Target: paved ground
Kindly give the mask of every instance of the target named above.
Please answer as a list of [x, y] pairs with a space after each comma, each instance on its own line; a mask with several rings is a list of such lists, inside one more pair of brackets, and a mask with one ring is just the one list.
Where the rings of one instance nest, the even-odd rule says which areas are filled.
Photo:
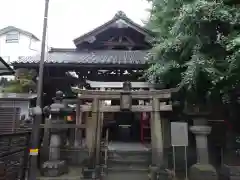
[[[145, 173], [141, 174], [137, 174], [131, 173], [133, 174], [117, 173], [111, 173], [102, 180], [149, 180], [148, 175]], [[69, 174], [64, 175], [60, 177], [53, 178], [47, 177], [42, 177], [39, 175], [37, 179], [38, 180], [81, 180], [81, 175], [79, 175], [81, 172], [81, 168], [71, 167], [69, 173]], [[172, 180], [185, 180], [184, 176], [182, 175], [181, 174], [181, 178], [176, 178]]]
[[107, 174], [109, 175], [105, 177], [104, 180], [149, 180], [148, 174], [146, 173], [123, 173], [119, 172], [117, 173], [113, 173]]
[[82, 168], [78, 167], [70, 167], [69, 169], [69, 173], [61, 176], [59, 177], [49, 178], [51, 177], [44, 177], [40, 175], [40, 172], [38, 177], [37, 180], [80, 180], [81, 180], [82, 175], [81, 177]]
[[[120, 151], [130, 152], [141, 151], [149, 151], [150, 149], [150, 145], [147, 144], [145, 145], [138, 143], [130, 143], [114, 142], [110, 142], [108, 148], [113, 151], [115, 150]], [[140, 173], [136, 173], [116, 172], [112, 172], [114, 173], [110, 173], [102, 180], [149, 180], [148, 173], [146, 172]], [[60, 177], [53, 178], [47, 177], [42, 177], [39, 172], [38, 180], [80, 180], [82, 179], [81, 176], [82, 169], [79, 167], [69, 167], [69, 173], [64, 175]], [[184, 175], [180, 175], [181, 178], [176, 178], [172, 180], [185, 180], [185, 179]]]

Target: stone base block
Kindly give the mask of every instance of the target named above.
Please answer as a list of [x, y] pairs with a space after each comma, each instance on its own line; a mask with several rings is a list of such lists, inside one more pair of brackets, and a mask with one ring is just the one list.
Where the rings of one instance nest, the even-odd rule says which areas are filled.
[[150, 166], [149, 169], [149, 178], [152, 180], [159, 180], [157, 179], [166, 180], [172, 180], [174, 177], [174, 173], [170, 172], [171, 171], [163, 167], [161, 168], [154, 166]]
[[192, 180], [218, 180], [218, 176], [216, 170], [212, 165], [208, 164], [196, 164], [192, 166], [189, 171], [189, 179]]
[[219, 174], [220, 174], [219, 176], [219, 180], [240, 180], [240, 166], [235, 166], [223, 165]]
[[149, 179], [153, 180], [157, 180], [158, 176], [158, 172], [157, 174], [158, 170], [158, 167], [154, 166], [150, 166], [149, 169]]
[[43, 163], [41, 171], [43, 176], [50, 177], [57, 177], [62, 175], [66, 173], [68, 173], [68, 167], [66, 161], [62, 160], [57, 160], [55, 161], [47, 161]]
[[90, 179], [99, 179], [100, 175], [100, 169], [99, 167], [93, 168], [89, 168], [85, 167], [85, 169], [84, 167], [82, 172], [83, 178], [84, 180], [87, 179], [85, 180]]

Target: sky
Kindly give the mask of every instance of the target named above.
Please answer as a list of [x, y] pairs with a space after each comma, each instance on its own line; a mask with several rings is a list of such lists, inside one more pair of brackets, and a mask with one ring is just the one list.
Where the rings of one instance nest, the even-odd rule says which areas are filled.
[[[47, 43], [48, 47], [65, 48], [69, 48], [74, 47], [72, 40], [82, 35], [113, 18], [117, 11], [121, 10], [131, 19], [137, 23], [142, 24], [145, 19], [146, 21], [149, 15], [147, 9], [150, 7], [146, 0], [50, 0], [49, 8], [48, 31]], [[45, 0], [0, 0], [0, 29], [10, 25], [28, 31], [32, 33], [41, 39], [44, 9]]]

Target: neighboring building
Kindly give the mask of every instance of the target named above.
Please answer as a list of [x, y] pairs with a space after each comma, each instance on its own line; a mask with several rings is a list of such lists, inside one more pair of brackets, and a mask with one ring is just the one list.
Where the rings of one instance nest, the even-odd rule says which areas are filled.
[[21, 118], [23, 120], [24, 120], [29, 117], [29, 108], [30, 108], [35, 105], [36, 98], [36, 94], [16, 93], [0, 93], [0, 134], [2, 133], [6, 133], [15, 132], [19, 127]]
[[25, 56], [31, 56], [39, 52], [40, 46], [40, 41], [36, 36], [29, 32], [15, 27], [13, 26], [9, 26], [2, 29], [0, 29], [0, 56], [8, 63], [15, 61], [17, 61], [20, 57]]

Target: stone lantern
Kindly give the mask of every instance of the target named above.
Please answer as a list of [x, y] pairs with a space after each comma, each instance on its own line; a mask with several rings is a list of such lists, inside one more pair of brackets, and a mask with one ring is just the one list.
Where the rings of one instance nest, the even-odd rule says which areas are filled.
[[[56, 177], [68, 172], [68, 168], [65, 160], [61, 160], [60, 153], [60, 148], [62, 144], [63, 140], [63, 136], [61, 135], [65, 129], [57, 128], [53, 128], [49, 131], [51, 132], [50, 137], [49, 156], [49, 160], [43, 163], [42, 168], [42, 174], [45, 176], [52, 177]], [[50, 114], [50, 118], [51, 124], [65, 124], [64, 115], [63, 111], [64, 111], [65, 106], [62, 102], [63, 97], [63, 93], [59, 90], [56, 94], [55, 102], [50, 106], [49, 110]]]
[[131, 132], [131, 125], [130, 121], [131, 117], [132, 99], [131, 94], [131, 83], [129, 82], [124, 82], [123, 85], [123, 91], [121, 92], [120, 99], [120, 110], [123, 111], [122, 116], [123, 120], [117, 121], [118, 129], [118, 134], [120, 139], [124, 141], [126, 141], [129, 139]]
[[208, 144], [208, 140], [207, 136], [211, 133], [211, 127], [207, 125], [207, 118], [206, 113], [201, 113], [203, 114], [197, 113], [199, 114], [193, 114], [191, 115], [193, 120], [194, 125], [190, 127], [190, 131], [195, 135], [196, 141], [197, 159], [197, 163], [191, 166], [190, 170], [189, 171], [189, 179], [192, 180], [203, 180], [201, 179], [210, 180], [217, 180], [218, 178], [216, 169], [210, 164], [209, 159]]
[[120, 107], [121, 111], [130, 111], [132, 106], [131, 88], [131, 83], [129, 82], [124, 82], [123, 85], [123, 92], [121, 93], [120, 102]]

